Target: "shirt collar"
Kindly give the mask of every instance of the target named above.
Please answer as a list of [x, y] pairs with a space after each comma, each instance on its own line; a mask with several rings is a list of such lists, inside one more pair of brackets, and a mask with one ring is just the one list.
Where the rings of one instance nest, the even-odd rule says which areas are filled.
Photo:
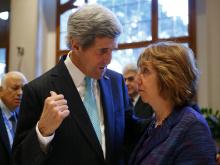
[[77, 87], [78, 87], [84, 83], [84, 80], [85, 74], [80, 71], [74, 64], [71, 60], [70, 57], [70, 53], [71, 55], [72, 51], [70, 51], [67, 56], [64, 62], [70, 74], [72, 79], [76, 86]]
[[138, 95], [135, 97], [134, 98], [133, 105], [137, 105], [136, 104], [140, 96]]
[[5, 116], [9, 121], [9, 119], [14, 113], [15, 112], [11, 112], [8, 107], [4, 104], [2, 100], [0, 98], [0, 106], [2, 110], [2, 111], [5, 115]]

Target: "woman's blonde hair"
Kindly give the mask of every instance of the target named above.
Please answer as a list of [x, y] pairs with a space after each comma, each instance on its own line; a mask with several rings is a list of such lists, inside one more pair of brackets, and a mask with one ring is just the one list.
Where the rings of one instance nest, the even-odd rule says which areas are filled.
[[180, 106], [184, 104], [191, 103], [192, 100], [196, 93], [198, 80], [199, 76], [199, 71], [196, 65], [193, 51], [189, 48], [181, 44], [173, 42], [157, 42], [159, 43], [152, 44], [147, 47], [140, 56], [138, 60], [138, 67], [144, 67], [149, 61], [157, 73], [159, 82], [158, 82], [160, 89], [160, 94], [163, 98], [171, 100], [175, 106]]

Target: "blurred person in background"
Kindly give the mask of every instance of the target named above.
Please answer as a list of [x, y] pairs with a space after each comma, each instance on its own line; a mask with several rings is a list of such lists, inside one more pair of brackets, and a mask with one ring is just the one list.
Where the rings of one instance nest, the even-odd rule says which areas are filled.
[[16, 71], [12, 71], [5, 74], [4, 74], [1, 80], [0, 93], [0, 164], [3, 165], [9, 165], [10, 160], [11, 156], [11, 150], [15, 133], [19, 112], [19, 106], [21, 101], [22, 93], [22, 89], [23, 85], [27, 83], [27, 79], [26, 78], [22, 73]]
[[125, 66], [123, 70], [123, 74], [127, 88], [128, 88], [128, 93], [134, 107], [134, 112], [137, 117], [147, 119], [152, 117], [153, 111], [151, 107], [148, 103], [144, 103], [141, 98], [138, 92], [138, 85], [136, 79], [136, 77], [138, 70], [136, 65], [132, 63], [130, 63]]

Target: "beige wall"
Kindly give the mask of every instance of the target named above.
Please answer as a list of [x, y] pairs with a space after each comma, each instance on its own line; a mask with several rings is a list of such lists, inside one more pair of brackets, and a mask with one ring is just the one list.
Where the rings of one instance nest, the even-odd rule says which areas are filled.
[[[10, 41], [10, 60], [9, 69], [12, 70], [17, 69], [18, 59], [16, 49], [17, 46], [24, 46], [25, 50], [25, 53], [21, 70], [31, 80], [51, 68], [55, 63], [55, 12], [56, 0], [11, 0], [11, 18]], [[198, 101], [201, 107], [212, 107], [215, 109], [220, 109], [220, 20], [219, 22], [220, 14], [220, 0], [196, 0], [197, 4], [197, 50], [198, 64], [201, 70], [201, 76], [198, 94]], [[39, 69], [35, 68], [40, 65]]]
[[26, 75], [29, 80], [31, 80], [40, 75], [55, 65], [55, 46], [56, 42], [55, 23], [56, 15], [55, 11], [56, 7], [56, 0], [11, 0], [11, 9], [10, 32], [10, 41], [9, 70], [17, 70], [20, 58], [17, 54], [17, 47], [19, 46], [24, 47], [25, 53], [23, 57], [22, 63], [20, 71]]
[[220, 20], [219, 22], [220, 14], [220, 0], [197, 0], [197, 51], [198, 63], [201, 70], [201, 76], [199, 88], [198, 99], [199, 103], [201, 107], [212, 107], [220, 110]]
[[24, 47], [25, 54], [24, 54], [21, 68], [21, 72], [24, 72], [28, 79], [32, 79], [34, 77], [35, 73], [35, 52], [36, 44], [37, 22], [37, 0], [11, 0], [11, 7], [10, 28], [10, 47], [9, 52], [10, 50], [9, 61], [9, 70], [17, 70], [18, 68], [19, 58], [17, 54], [17, 47], [19, 46]]

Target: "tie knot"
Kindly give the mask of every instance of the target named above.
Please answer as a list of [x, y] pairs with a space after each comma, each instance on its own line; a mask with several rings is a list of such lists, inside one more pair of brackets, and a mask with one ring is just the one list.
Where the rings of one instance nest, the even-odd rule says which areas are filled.
[[16, 118], [14, 114], [12, 114], [9, 119], [11, 122], [15, 122], [16, 120]]
[[87, 76], [84, 78], [86, 83], [91, 83], [91, 78]]
[[89, 90], [92, 88], [92, 79], [91, 78], [86, 76], [85, 79], [85, 81], [86, 89]]

